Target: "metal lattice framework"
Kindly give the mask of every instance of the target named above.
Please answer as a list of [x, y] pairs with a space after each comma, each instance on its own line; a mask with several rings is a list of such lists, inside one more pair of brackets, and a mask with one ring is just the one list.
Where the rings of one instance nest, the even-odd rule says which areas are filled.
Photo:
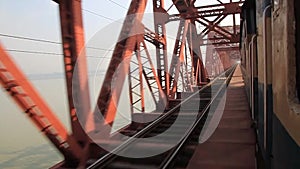
[[[149, 91], [157, 110], [163, 110], [168, 107], [168, 101], [176, 98], [177, 92], [192, 91], [208, 81], [208, 76], [203, 63], [202, 52], [200, 47], [206, 45], [215, 45], [217, 51], [226, 51], [231, 52], [236, 50], [239, 39], [239, 28], [236, 22], [236, 15], [240, 14], [242, 1], [224, 3], [220, 0], [216, 0], [217, 4], [206, 6], [195, 6], [195, 0], [171, 0], [179, 13], [171, 14], [165, 9], [164, 0], [153, 0], [153, 12], [154, 30], [145, 27], [142, 21], [148, 0], [132, 0], [122, 27], [111, 58], [97, 102], [100, 112], [95, 107], [94, 112], [91, 108], [88, 84], [87, 67], [85, 50], [84, 31], [82, 20], [81, 0], [55, 0], [59, 5], [65, 73], [69, 106], [69, 112], [72, 128], [72, 134], [68, 134], [67, 131], [34, 88], [2, 47], [0, 49], [0, 81], [2, 86], [35, 124], [65, 157], [65, 164], [76, 166], [85, 166], [91, 154], [89, 146], [93, 143], [86, 134], [93, 131], [98, 122], [104, 125], [112, 125], [116, 116], [117, 108], [122, 90], [129, 90], [131, 111], [145, 112], [145, 87]], [[175, 21], [179, 21], [175, 43], [170, 61], [168, 61], [166, 24]], [[232, 23], [229, 28], [219, 25], [223, 20], [232, 14]], [[148, 49], [149, 44], [155, 48], [155, 56], [151, 55]], [[101, 112], [104, 118], [100, 122], [94, 118]], [[129, 88], [123, 88], [126, 77], [128, 81]], [[199, 30], [198, 24], [205, 28]]]

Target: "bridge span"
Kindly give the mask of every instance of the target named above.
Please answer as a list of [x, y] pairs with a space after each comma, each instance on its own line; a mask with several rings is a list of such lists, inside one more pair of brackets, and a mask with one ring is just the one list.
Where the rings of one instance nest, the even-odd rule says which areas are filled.
[[[288, 2], [264, 0], [210, 0], [131, 0], [128, 8], [114, 0], [107, 0], [126, 10], [126, 16], [113, 24], [118, 24], [120, 30], [116, 33], [114, 25], [103, 30], [98, 38], [96, 34], [92, 39], [96, 46], [92, 46], [85, 42], [85, 32], [83, 18], [83, 12], [109, 19], [108, 17], [82, 7], [82, 0], [53, 0], [58, 9], [61, 35], [61, 42], [54, 42], [47, 40], [0, 33], [1, 37], [61, 45], [66, 94], [67, 101], [70, 124], [70, 132], [44, 99], [12, 56], [12, 52], [54, 54], [45, 52], [6, 49], [0, 43], [0, 83], [6, 93], [36, 127], [52, 144], [63, 157], [62, 161], [49, 168], [55, 169], [83, 168], [136, 169], [172, 168], [177, 169], [248, 169], [281, 168], [285, 165], [295, 169], [300, 165], [296, 158], [300, 157], [298, 124], [299, 98], [299, 71], [298, 66], [281, 66], [287, 72], [290, 84], [284, 84], [275, 80], [276, 73], [283, 79], [282, 73], [271, 65], [278, 62], [277, 53], [281, 51], [276, 41], [279, 37], [274, 32], [278, 31], [273, 24], [282, 20], [271, 20], [271, 15], [275, 18], [287, 15], [286, 8], [293, 9], [292, 0]], [[96, 85], [100, 88], [95, 100], [91, 98], [92, 93], [89, 87], [91, 82], [90, 73], [101, 80]], [[109, 49], [103, 46], [108, 45], [110, 34], [118, 34], [118, 38], [113, 43], [113, 48]], [[283, 60], [283, 63], [299, 62], [298, 51], [290, 46], [297, 59]], [[104, 50], [108, 57], [98, 53], [90, 57], [91, 50]], [[109, 61], [91, 62], [88, 58], [105, 58]], [[282, 93], [286, 88], [290, 94], [283, 99], [277, 94]], [[287, 154], [283, 147], [291, 151], [291, 159], [287, 159], [281, 154]], [[296, 26], [295, 41], [298, 46], [298, 22]], [[295, 114], [281, 114], [281, 110], [291, 111]], [[282, 100], [289, 106], [277, 107]], [[293, 19], [300, 16], [295, 9]], [[284, 141], [285, 145], [280, 145], [278, 140]], [[281, 166], [280, 159], [285, 162]], [[277, 128], [282, 134], [276, 133]], [[293, 31], [287, 28], [286, 32]]]

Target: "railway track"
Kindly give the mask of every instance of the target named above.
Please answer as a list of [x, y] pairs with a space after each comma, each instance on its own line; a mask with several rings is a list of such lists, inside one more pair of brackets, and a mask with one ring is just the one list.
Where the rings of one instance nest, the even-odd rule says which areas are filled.
[[181, 93], [178, 98], [169, 102], [171, 109], [156, 119], [135, 132], [129, 132], [128, 139], [119, 144], [120, 141], [115, 142], [109, 141], [106, 146], [110, 146], [114, 147], [112, 151], [108, 152], [100, 158], [87, 167], [90, 169], [102, 168], [113, 169], [137, 169], [146, 168], [148, 169], [185, 168], [197, 145], [201, 130], [212, 104], [218, 102], [220, 97], [224, 94], [224, 90], [227, 86], [236, 67], [235, 65], [196, 92], [190, 93]]

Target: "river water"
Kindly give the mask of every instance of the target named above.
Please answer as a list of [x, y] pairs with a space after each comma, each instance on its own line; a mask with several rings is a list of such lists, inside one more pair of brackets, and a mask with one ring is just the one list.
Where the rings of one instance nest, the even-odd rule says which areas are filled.
[[[62, 157], [52, 145], [37, 129], [25, 114], [16, 105], [6, 92], [1, 87], [0, 98], [1, 115], [0, 122], [0, 132], [1, 136], [0, 141], [0, 168], [18, 169], [33, 168], [48, 168], [55, 164], [63, 159]], [[57, 79], [35, 80], [31, 81], [39, 92], [59, 118], [69, 130], [69, 123], [67, 113], [68, 112], [67, 108], [64, 83], [64, 79], [61, 78]]]
[[[0, 127], [0, 168], [11, 169], [34, 169], [49, 168], [64, 159], [51, 143], [42, 134], [16, 105], [4, 90], [3, 88], [0, 88], [0, 106], [1, 110]], [[35, 87], [68, 130], [70, 132], [70, 124], [68, 114], [68, 105], [65, 86], [65, 81], [61, 73], [61, 75], [48, 78], [42, 77], [43, 78], [35, 77], [31, 81]], [[100, 88], [101, 84], [100, 78], [93, 78], [90, 82], [90, 91], [92, 100], [95, 100]], [[128, 104], [121, 104], [121, 110], [130, 110]], [[122, 124], [115, 123], [120, 126], [114, 126], [119, 128]], [[127, 116], [123, 122], [126, 122]]]

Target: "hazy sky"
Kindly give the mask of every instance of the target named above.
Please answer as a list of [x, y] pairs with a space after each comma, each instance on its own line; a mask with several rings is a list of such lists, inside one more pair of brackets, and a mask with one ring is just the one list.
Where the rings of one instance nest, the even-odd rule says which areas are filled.
[[[58, 9], [58, 5], [54, 2], [50, 0], [0, 0], [0, 19], [1, 23], [0, 30], [0, 34], [4, 34], [28, 37], [53, 41], [61, 42], [59, 16]], [[90, 38], [96, 33], [100, 31], [115, 20], [123, 18], [127, 12], [125, 8], [129, 6], [130, 0], [113, 0], [113, 2], [109, 0], [83, 0], [82, 2], [84, 27], [85, 31], [85, 37], [86, 43], [89, 43]], [[9, 52], [26, 73], [43, 73], [62, 72], [63, 70], [62, 56], [58, 55], [33, 54], [13, 52]], [[61, 49], [61, 45], [28, 41], [4, 37], [0, 35], [0, 42], [6, 49], [15, 50], [20, 50], [56, 53], [58, 54], [62, 53]], [[195, 5], [206, 5], [211, 3], [216, 0], [199, 0]], [[149, 0], [148, 3], [146, 12], [151, 12], [152, 6], [152, 1]], [[90, 51], [94, 54], [96, 52], [97, 56], [106, 54], [102, 51]], [[171, 0], [165, 0], [166, 8], [169, 8], [171, 4]], [[116, 31], [112, 33], [117, 37], [120, 31]], [[170, 12], [176, 12], [175, 8], [173, 7]], [[100, 16], [90, 13], [92, 12], [96, 13]], [[152, 16], [149, 13], [148, 16]], [[95, 47], [101, 47], [100, 45]]]
[[[58, 9], [58, 5], [50, 0], [28, 0], [24, 1], [16, 0], [0, 0], [0, 18], [1, 24], [0, 29], [0, 33], [3, 34], [22, 36], [53, 41], [61, 42], [59, 16]], [[62, 56], [58, 55], [30, 54], [13, 52], [10, 53], [26, 73], [35, 73], [62, 72]], [[12, 49], [32, 51], [38, 51], [56, 53], [62, 53], [61, 49], [61, 45], [28, 41], [4, 37], [0, 35], [0, 40], [6, 49]], [[93, 0], [83, 1], [83, 9], [95, 12], [99, 14], [115, 20], [120, 18], [125, 15], [126, 10], [106, 0], [97, 1]], [[86, 35], [86, 42], [96, 32], [113, 21], [92, 14], [87, 12], [83, 12], [85, 33]], [[123, 6], [128, 6], [128, 1], [123, 1]]]

